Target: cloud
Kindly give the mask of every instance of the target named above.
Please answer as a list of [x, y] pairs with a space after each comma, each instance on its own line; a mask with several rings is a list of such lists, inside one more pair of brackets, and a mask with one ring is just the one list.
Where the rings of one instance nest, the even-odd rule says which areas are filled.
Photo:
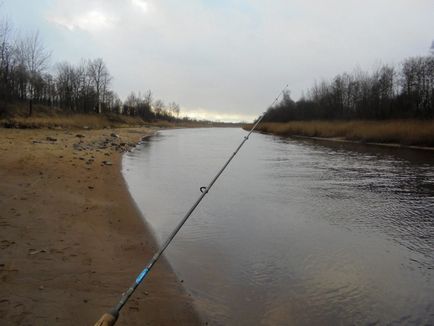
[[314, 0], [278, 0], [270, 1], [250, 0], [200, 1], [148, 0], [54, 0], [54, 5], [48, 10], [50, 19], [57, 26], [67, 27], [67, 31], [82, 30], [90, 35], [82, 35], [71, 44], [71, 53], [81, 48], [97, 57], [103, 57], [114, 77], [113, 87], [124, 99], [130, 91], [144, 91], [150, 88], [155, 95], [168, 101], [175, 101], [185, 108], [202, 108], [197, 115], [203, 110], [231, 115], [238, 111], [240, 115], [255, 116], [265, 109], [283, 86], [288, 83], [294, 98], [298, 97], [317, 80], [328, 78], [358, 66], [367, 71], [380, 62], [398, 64], [404, 57], [426, 54], [433, 38], [432, 0], [404, 0], [364, 1], [332, 0], [325, 2]]
[[116, 18], [100, 11], [96, 10], [92, 10], [87, 12], [81, 13], [75, 15], [71, 15], [49, 16], [48, 19], [49, 20], [72, 31], [78, 29], [89, 32], [97, 32], [101, 31], [106, 30], [114, 25], [116, 21]]
[[147, 13], [149, 10], [149, 3], [145, 1], [141, 0], [131, 0], [131, 3], [139, 8], [144, 12]]

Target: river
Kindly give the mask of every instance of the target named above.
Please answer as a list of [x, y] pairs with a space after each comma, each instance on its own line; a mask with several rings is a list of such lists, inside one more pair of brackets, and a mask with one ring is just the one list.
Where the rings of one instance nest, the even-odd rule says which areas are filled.
[[[343, 143], [290, 139], [260, 134], [253, 134], [166, 251], [166, 257], [190, 294], [201, 317], [211, 325], [307, 325], [390, 324], [415, 325], [434, 324], [434, 152]], [[199, 196], [199, 187], [207, 185], [246, 134], [244, 130], [229, 128], [164, 130], [145, 141], [123, 158], [123, 173], [131, 193], [144, 217], [161, 243]]]

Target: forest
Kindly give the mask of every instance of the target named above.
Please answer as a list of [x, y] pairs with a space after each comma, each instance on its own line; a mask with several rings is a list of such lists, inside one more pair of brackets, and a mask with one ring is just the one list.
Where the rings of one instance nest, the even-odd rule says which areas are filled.
[[277, 122], [323, 120], [375, 120], [398, 119], [434, 119], [434, 55], [407, 58], [397, 67], [389, 65], [383, 65], [370, 73], [357, 69], [350, 73], [339, 74], [331, 80], [316, 83], [297, 101], [292, 100], [289, 92], [285, 92], [280, 102], [268, 109], [263, 119], [264, 122]]
[[106, 64], [102, 58], [90, 59], [83, 59], [77, 64], [62, 62], [50, 65], [52, 53], [44, 45], [38, 32], [31, 33], [24, 37], [17, 37], [7, 20], [0, 20], [0, 117], [13, 114], [16, 103], [24, 103], [27, 108], [27, 115], [32, 117], [34, 104], [41, 104], [48, 107], [55, 107], [67, 113], [113, 113], [143, 118], [144, 121], [163, 120], [171, 121], [179, 119], [180, 108], [178, 104], [174, 102], [166, 104], [160, 99], [154, 100], [152, 92], [148, 90], [143, 93], [137, 93], [131, 92], [123, 102], [111, 87], [112, 77]]

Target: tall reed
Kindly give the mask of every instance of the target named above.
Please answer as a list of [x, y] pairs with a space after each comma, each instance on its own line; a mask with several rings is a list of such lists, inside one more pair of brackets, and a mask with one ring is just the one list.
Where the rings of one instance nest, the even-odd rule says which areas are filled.
[[263, 123], [258, 126], [258, 131], [283, 136], [301, 136], [331, 138], [335, 138], [365, 142], [392, 143], [404, 145], [434, 146], [434, 120], [387, 120], [385, 121], [295, 121], [284, 123]]

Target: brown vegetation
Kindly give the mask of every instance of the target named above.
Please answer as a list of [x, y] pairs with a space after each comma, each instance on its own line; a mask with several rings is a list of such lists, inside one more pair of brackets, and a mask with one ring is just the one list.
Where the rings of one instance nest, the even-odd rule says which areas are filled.
[[23, 117], [19, 116], [3, 119], [0, 120], [0, 126], [4, 127], [25, 129], [44, 128], [65, 128], [70, 129], [77, 128], [92, 129], [115, 128], [113, 127], [135, 126], [144, 125], [144, 121], [139, 118], [116, 115], [79, 114], [69, 115], [60, 114], [58, 115]]
[[283, 136], [301, 136], [331, 138], [337, 138], [356, 141], [376, 143], [394, 143], [404, 145], [434, 146], [434, 120], [421, 121], [419, 120], [399, 120], [377, 121], [357, 121], [295, 121], [284, 123], [263, 123], [258, 126], [257, 131]]
[[0, 126], [10, 128], [30, 129], [43, 128], [69, 128], [67, 129], [75, 128], [94, 129], [113, 128], [117, 128], [129, 126], [135, 126], [144, 125], [144, 121], [139, 118], [112, 115], [82, 114], [76, 114], [72, 115], [38, 116], [27, 117], [17, 117], [0, 120]]
[[171, 121], [161, 119], [157, 120], [147, 121], [139, 116], [134, 116], [112, 113], [104, 113], [100, 114], [94, 113], [78, 113], [66, 112], [61, 108], [39, 104], [33, 105], [33, 115], [28, 117], [26, 104], [17, 102], [11, 105], [9, 113], [3, 117], [0, 117], [0, 127], [24, 129], [35, 129], [39, 128], [58, 129], [94, 129], [117, 128], [143, 126], [163, 128], [186, 128], [209, 127], [239, 127], [241, 124], [211, 122], [209, 121], [202, 121], [187, 119], [174, 119]]
[[30, 118], [27, 114], [27, 109], [24, 103], [15, 103], [11, 109], [12, 113], [0, 119], [0, 127], [19, 128], [25, 129], [44, 128], [69, 128], [99, 129], [108, 128], [130, 126], [137, 126], [144, 125], [144, 121], [139, 117], [134, 117], [115, 114], [111, 113], [101, 114], [90, 114], [66, 113], [60, 108], [47, 106], [38, 104], [34, 105], [33, 114]]

